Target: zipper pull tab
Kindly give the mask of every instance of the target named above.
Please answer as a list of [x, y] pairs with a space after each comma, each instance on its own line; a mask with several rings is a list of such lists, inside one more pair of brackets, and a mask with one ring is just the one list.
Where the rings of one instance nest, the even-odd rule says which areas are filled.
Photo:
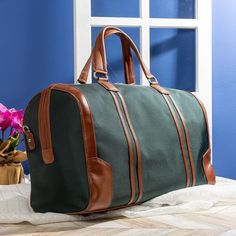
[[23, 129], [25, 136], [26, 140], [29, 150], [31, 150], [31, 151], [35, 149], [35, 143], [33, 134], [30, 129], [26, 124], [25, 126], [24, 124]]

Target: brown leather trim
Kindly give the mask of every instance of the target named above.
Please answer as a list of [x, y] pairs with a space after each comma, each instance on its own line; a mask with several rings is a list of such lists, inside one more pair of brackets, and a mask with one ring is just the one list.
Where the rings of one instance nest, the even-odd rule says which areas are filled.
[[181, 121], [183, 126], [186, 139], [188, 152], [189, 156], [191, 169], [192, 173], [192, 185], [195, 186], [196, 184], [196, 175], [194, 163], [192, 152], [190, 139], [188, 131], [185, 120], [178, 106], [171, 95], [169, 95], [169, 97], [171, 100], [176, 109]]
[[89, 177], [92, 184], [91, 188], [92, 192], [92, 194], [90, 197], [90, 201], [88, 206], [86, 210], [84, 211], [90, 211], [89, 212], [94, 210], [105, 209], [109, 207], [111, 203], [112, 199], [112, 168], [110, 164], [99, 158], [94, 157], [96, 158], [89, 158], [87, 162]]
[[215, 177], [215, 173], [213, 167], [211, 163], [211, 150], [209, 147], [208, 149], [203, 156], [202, 163], [204, 171], [206, 175], [208, 185], [209, 184], [210, 184], [214, 185], [216, 181]]
[[203, 160], [202, 162], [205, 173], [207, 180], [208, 184], [215, 184], [215, 175], [213, 167], [211, 163], [211, 148], [210, 137], [209, 126], [208, 121], [207, 112], [204, 105], [200, 99], [192, 93], [191, 93], [195, 98], [199, 104], [201, 108], [202, 109], [206, 124], [207, 128], [208, 136], [208, 149], [204, 155], [203, 156]]
[[83, 213], [96, 210], [100, 210], [108, 208], [110, 206], [112, 198], [112, 170], [110, 165], [97, 157], [97, 153], [95, 133], [91, 112], [87, 101], [83, 93], [78, 89], [69, 85], [57, 84], [50, 87], [43, 92], [41, 96], [39, 114], [39, 126], [40, 137], [41, 146], [45, 147], [42, 149], [44, 158], [47, 162], [53, 163], [54, 160], [50, 129], [50, 111], [49, 113], [50, 98], [49, 93], [50, 95], [52, 89], [68, 93], [75, 98], [78, 104], [80, 109], [81, 119], [82, 133], [83, 137], [85, 154], [87, 168], [89, 187], [89, 191], [90, 195], [89, 202], [87, 208], [83, 212]]
[[51, 135], [50, 118], [50, 102], [51, 90], [54, 85], [53, 85], [48, 88], [42, 91], [40, 97], [39, 107], [38, 114], [38, 126], [39, 138], [41, 146], [43, 160], [45, 164], [50, 164], [54, 162], [54, 155], [52, 147]]
[[95, 133], [92, 116], [91, 113], [88, 102], [87, 102], [86, 98], [82, 92], [78, 89], [70, 85], [58, 84], [54, 87], [54, 90], [57, 90], [68, 93], [74, 97], [78, 103], [80, 109], [81, 117], [82, 128], [84, 144], [85, 152], [86, 159], [97, 157], [97, 153], [96, 142]]
[[169, 93], [169, 91], [160, 86], [158, 83], [151, 83], [150, 86], [160, 93], [163, 94], [164, 94], [168, 95]]
[[174, 121], [177, 131], [179, 139], [182, 155], [185, 169], [186, 177], [186, 187], [189, 187], [190, 185], [190, 177], [188, 168], [187, 159], [185, 153], [184, 146], [184, 142], [181, 129], [179, 125], [178, 120], [176, 116], [175, 112], [172, 107], [167, 97], [169, 95], [162, 94], [163, 97], [170, 111]]
[[124, 99], [120, 92], [117, 93], [121, 101], [124, 111], [127, 121], [128, 125], [134, 140], [136, 148], [136, 153], [137, 159], [138, 171], [137, 169], [138, 175], [139, 193], [138, 197], [136, 201], [136, 203], [140, 201], [142, 197], [143, 193], [143, 188], [142, 171], [142, 160], [140, 146], [138, 140], [131, 122], [128, 110]]
[[102, 80], [98, 79], [98, 84], [99, 84], [105, 88], [105, 89], [109, 91], [118, 92], [119, 91], [118, 88], [117, 88], [112, 84], [106, 80]]
[[134, 167], [135, 163], [134, 160], [134, 156], [131, 139], [122, 114], [117, 98], [114, 93], [115, 92], [110, 91], [110, 93], [114, 101], [115, 106], [119, 117], [122, 125], [127, 142], [128, 146], [129, 161], [130, 175], [131, 194], [128, 204], [128, 205], [132, 204], [134, 200], [135, 194], [135, 171]]
[[122, 36], [121, 40], [123, 55], [123, 65], [124, 69], [125, 83], [128, 84], [135, 84], [134, 66], [132, 55], [130, 47], [129, 48], [125, 42], [124, 38]]

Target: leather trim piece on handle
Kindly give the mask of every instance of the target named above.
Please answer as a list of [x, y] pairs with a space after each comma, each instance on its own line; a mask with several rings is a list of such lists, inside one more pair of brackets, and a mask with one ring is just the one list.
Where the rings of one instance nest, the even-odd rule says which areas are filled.
[[136, 203], [137, 203], [141, 200], [143, 193], [143, 188], [142, 171], [142, 160], [140, 146], [138, 140], [131, 122], [128, 110], [124, 99], [120, 92], [117, 93], [121, 101], [121, 103], [123, 107], [127, 122], [130, 130], [133, 137], [136, 148], [136, 153], [137, 159], [138, 171], [137, 169], [138, 174], [138, 178], [139, 192], [138, 199], [137, 197]]
[[105, 89], [109, 91], [118, 92], [119, 91], [118, 88], [117, 88], [112, 84], [107, 81], [99, 79], [98, 80], [98, 84], [99, 84], [105, 88]]
[[54, 155], [52, 145], [51, 135], [50, 118], [50, 100], [52, 87], [55, 85], [53, 85], [48, 88], [42, 91], [40, 97], [39, 107], [38, 114], [38, 128], [39, 138], [41, 146], [43, 160], [45, 164], [50, 164], [54, 162]]
[[160, 86], [158, 83], [151, 83], [150, 86], [160, 93], [162, 94], [166, 94], [166, 95], [170, 94], [169, 91]]
[[188, 167], [187, 160], [184, 148], [184, 142], [181, 129], [179, 125], [178, 120], [176, 116], [175, 112], [172, 107], [167, 97], [169, 95], [162, 94], [163, 97], [170, 111], [174, 121], [177, 131], [179, 139], [181, 149], [184, 165], [186, 177], [186, 187], [189, 187], [190, 185], [190, 177]]
[[135, 171], [134, 167], [135, 163], [134, 160], [134, 156], [131, 139], [127, 128], [125, 122], [125, 121], [120, 108], [119, 103], [115, 94], [113, 93], [115, 92], [110, 91], [110, 93], [113, 99], [116, 109], [122, 125], [127, 142], [128, 146], [129, 160], [130, 176], [131, 194], [130, 199], [127, 205], [129, 205], [133, 203], [136, 191], [135, 188]]
[[215, 174], [214, 169], [211, 163], [211, 149], [210, 136], [208, 120], [207, 116], [207, 112], [203, 103], [202, 102], [195, 94], [191, 93], [189, 93], [193, 95], [199, 104], [202, 110], [206, 124], [207, 128], [208, 136], [208, 148], [204, 155], [203, 156], [202, 165], [203, 163], [203, 169], [204, 169], [208, 184], [215, 184], [216, 180], [215, 179]]
[[192, 185], [195, 186], [196, 184], [196, 173], [194, 163], [192, 152], [190, 139], [187, 126], [186, 127], [186, 123], [181, 111], [180, 110], [178, 106], [175, 101], [171, 95], [169, 95], [169, 97], [173, 104], [176, 109], [177, 112], [180, 118], [181, 122], [183, 126], [186, 139], [188, 153], [189, 155], [190, 163], [192, 174]]
[[[83, 93], [78, 89], [72, 86], [68, 85], [59, 84], [55, 84], [47, 89], [46, 88], [47, 92], [42, 93], [41, 97], [42, 96], [40, 105], [41, 107], [39, 116], [39, 124], [45, 120], [45, 124], [40, 126], [40, 141], [42, 146], [42, 139], [44, 144], [47, 140], [48, 144], [47, 149], [53, 150], [52, 146], [50, 130], [50, 114], [49, 110], [50, 104], [50, 99], [51, 89], [56, 90], [64, 92], [69, 94], [74, 97], [77, 102], [80, 109], [82, 133], [83, 137], [85, 154], [86, 163], [88, 176], [89, 187], [89, 191], [90, 195], [88, 205], [86, 209], [79, 213], [86, 213], [91, 211], [95, 211], [105, 209], [109, 207], [111, 203], [112, 199], [112, 170], [110, 165], [97, 157], [97, 153], [95, 133], [91, 112], [87, 101]], [[53, 155], [53, 152], [48, 153], [47, 157], [53, 164], [54, 158], [53, 156], [49, 157], [48, 155]]]

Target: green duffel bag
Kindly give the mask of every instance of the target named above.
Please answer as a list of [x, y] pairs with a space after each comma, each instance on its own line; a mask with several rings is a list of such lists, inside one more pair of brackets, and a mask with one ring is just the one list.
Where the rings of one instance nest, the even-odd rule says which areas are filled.
[[[24, 121], [24, 129], [31, 176], [31, 206], [37, 212], [52, 212], [82, 214], [86, 214], [117, 209], [141, 203], [165, 193], [182, 188], [198, 185], [215, 183], [215, 176], [211, 161], [211, 151], [206, 112], [204, 106], [194, 95], [189, 92], [173, 89], [167, 89], [160, 86], [154, 77], [145, 66], [136, 47], [130, 38], [118, 28], [112, 27], [105, 27], [98, 36], [94, 48], [78, 80], [79, 84], [53, 84], [34, 97], [30, 102], [25, 112]], [[108, 77], [104, 41], [106, 37], [113, 34], [118, 35], [122, 43], [124, 68], [125, 68], [125, 84], [110, 84]], [[131, 48], [134, 51], [151, 86], [135, 85]], [[97, 83], [91, 84], [86, 84], [91, 62], [93, 65], [94, 75], [97, 79]]]

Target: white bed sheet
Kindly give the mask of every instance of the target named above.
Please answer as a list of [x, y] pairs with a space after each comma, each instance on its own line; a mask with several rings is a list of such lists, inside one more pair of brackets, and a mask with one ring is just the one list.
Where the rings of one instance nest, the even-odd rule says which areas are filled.
[[217, 177], [217, 182], [215, 186], [205, 185], [174, 191], [153, 199], [141, 205], [114, 211], [103, 214], [93, 214], [87, 217], [62, 214], [48, 213], [35, 213], [30, 206], [30, 184], [25, 184], [4, 186], [0, 186], [0, 223], [15, 223], [28, 222], [35, 225], [62, 222], [79, 221], [102, 218], [107, 218], [117, 216], [124, 216], [128, 218], [146, 217], [175, 214], [195, 212], [206, 210], [208, 210], [215, 206], [229, 206], [236, 205], [236, 181]]

